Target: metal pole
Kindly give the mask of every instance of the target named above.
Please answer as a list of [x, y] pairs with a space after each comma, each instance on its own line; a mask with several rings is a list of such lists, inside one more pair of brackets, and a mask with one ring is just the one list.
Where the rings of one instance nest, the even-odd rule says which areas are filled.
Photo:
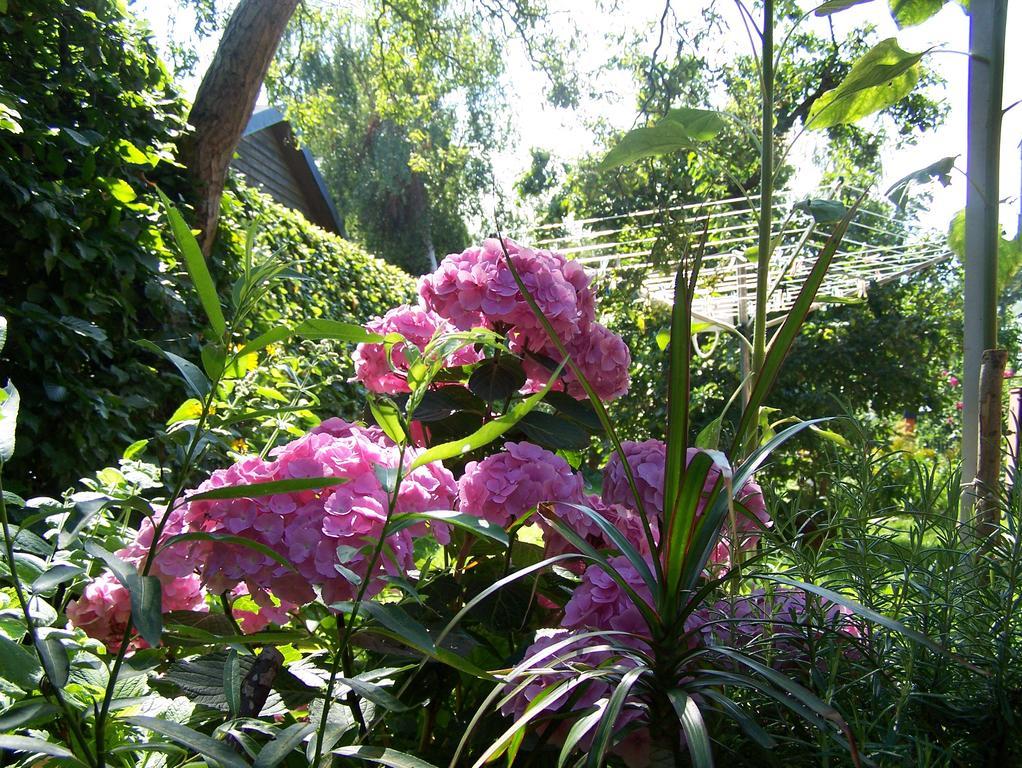
[[999, 229], [998, 216], [998, 171], [1002, 107], [1003, 71], [1007, 0], [973, 0], [970, 4], [970, 51], [968, 85], [968, 134], [964, 308], [964, 334], [962, 444], [962, 483], [964, 491], [960, 511], [960, 521], [971, 521], [975, 492], [973, 485], [976, 476], [979, 448], [979, 391], [981, 362], [983, 351], [997, 347], [997, 297], [996, 282]]

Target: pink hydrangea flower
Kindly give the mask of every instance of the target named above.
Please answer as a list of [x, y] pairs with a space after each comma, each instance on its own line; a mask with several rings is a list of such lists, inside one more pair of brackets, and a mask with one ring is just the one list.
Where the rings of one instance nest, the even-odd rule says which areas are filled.
[[[362, 344], [357, 346], [353, 356], [355, 368], [355, 378], [372, 391], [387, 394], [410, 392], [405, 378], [409, 367], [403, 343], [392, 345], [389, 363], [385, 344]], [[422, 352], [437, 333], [449, 333], [457, 330], [452, 324], [435, 313], [422, 307], [405, 305], [391, 310], [382, 317], [373, 320], [365, 325], [368, 330], [379, 334], [398, 333]], [[468, 365], [479, 361], [482, 357], [470, 345], [461, 348], [446, 360], [447, 367]]]
[[[508, 442], [502, 451], [477, 462], [469, 462], [459, 483], [459, 511], [483, 518], [501, 527], [505, 527], [541, 502], [583, 503], [582, 479], [574, 473], [564, 459], [536, 445], [525, 442]], [[559, 514], [563, 505], [554, 505]]]
[[[614, 630], [632, 633], [647, 638], [649, 637], [649, 628], [639, 609], [620, 585], [601, 567], [594, 564], [587, 568], [579, 585], [574, 591], [565, 608], [561, 626], [570, 630]], [[610, 559], [609, 563], [638, 596], [648, 604], [652, 605], [652, 596], [642, 577], [625, 557], [619, 556]]]
[[[353, 598], [361, 581], [369, 579], [366, 595], [370, 597], [382, 588], [384, 573], [403, 576], [413, 567], [413, 536], [427, 532], [425, 523], [388, 536], [373, 573], [369, 572], [372, 545], [383, 535], [389, 498], [375, 469], [397, 467], [400, 451], [378, 431], [331, 420], [314, 432], [273, 451], [270, 461], [246, 459], [225, 470], [216, 471], [198, 490], [292, 478], [336, 477], [345, 481], [342, 485], [257, 498], [190, 502], [185, 516], [189, 529], [225, 533], [252, 539], [287, 557], [298, 573], [253, 549], [223, 542], [193, 542], [192, 556], [208, 589], [215, 593], [231, 590], [244, 582], [258, 604], [260, 592], [269, 592], [288, 608], [312, 601], [317, 587], [328, 604]], [[452, 474], [437, 463], [416, 469], [404, 478], [395, 505], [395, 513], [451, 510], [458, 492]], [[450, 540], [446, 525], [431, 528], [440, 542]], [[414, 449], [406, 451], [406, 464], [417, 454]]]
[[[500, 241], [490, 238], [480, 246], [447, 256], [432, 275], [423, 276], [418, 291], [424, 305], [463, 330], [478, 326], [493, 328], [514, 328], [526, 336], [545, 340], [545, 334], [521, 292], [507, 264]], [[549, 251], [533, 250], [506, 239], [504, 244], [522, 280], [553, 327], [562, 338], [570, 338], [594, 320], [594, 301], [587, 276], [581, 266]]]
[[[647, 515], [662, 518], [664, 505], [663, 494], [666, 445], [658, 440], [649, 440], [639, 443], [624, 441], [622, 446]], [[754, 548], [759, 540], [759, 534], [771, 524], [762, 490], [755, 482], [748, 481], [735, 496], [735, 524], [739, 547], [746, 550]], [[622, 505], [633, 509], [636, 507], [621, 460], [616, 453], [609, 459], [603, 471], [602, 497], [605, 503]], [[732, 562], [731, 522], [727, 519], [721, 529], [721, 539], [711, 555], [710, 562], [727, 567]], [[714, 465], [707, 475], [703, 490], [704, 498], [697, 507], [697, 515], [701, 515], [708, 497], [721, 474], [720, 469]], [[689, 448], [686, 463], [690, 463], [700, 450]]]
[[[614, 504], [608, 505], [597, 495], [585, 494], [584, 506], [598, 513], [609, 523], [624, 535], [625, 539], [643, 555], [648, 557], [651, 553], [649, 542], [638, 514], [630, 508]], [[559, 517], [589, 544], [598, 549], [613, 549], [617, 546], [603, 531], [591, 516], [576, 506], [562, 505], [555, 507]], [[548, 555], [554, 555], [576, 551], [574, 547], [549, 524], [541, 520]], [[649, 521], [655, 545], [659, 540], [659, 527], [658, 522], [655, 518]]]
[[66, 614], [72, 625], [83, 630], [89, 636], [104, 643], [111, 652], [116, 652], [122, 641], [124, 633], [130, 622], [131, 608], [129, 591], [110, 573], [104, 573], [87, 584], [81, 596], [67, 605]]
[[[629, 349], [621, 337], [600, 324], [594, 322], [563, 343], [567, 350], [601, 400], [611, 401], [627, 393], [630, 383], [629, 369], [631, 362]], [[533, 357], [526, 354], [525, 343], [521, 338], [512, 338], [512, 350], [524, 355], [524, 366], [528, 379], [526, 387], [528, 391], [539, 391], [550, 378], [550, 370]], [[581, 383], [570, 366], [565, 366], [556, 387], [581, 400], [588, 397]], [[561, 356], [555, 346], [548, 343], [539, 348], [530, 350], [550, 359], [559, 361]]]
[[[608, 650], [586, 650], [600, 643], [598, 638], [575, 637], [577, 633], [563, 630], [554, 630], [538, 635], [535, 641], [525, 652], [521, 667], [521, 676], [509, 679], [507, 688], [512, 691], [526, 678], [541, 672], [503, 705], [501, 711], [507, 716], [516, 718], [523, 715], [531, 702], [545, 690], [566, 681], [580, 681], [577, 685], [570, 683], [561, 691], [549, 699], [549, 711], [552, 715], [570, 704], [573, 711], [580, 711], [592, 706], [611, 694], [611, 683], [603, 679], [580, 680], [579, 671], [614, 664], [624, 670], [635, 667], [635, 662], [629, 657], [616, 654]], [[615, 725], [616, 731], [642, 716], [642, 704], [634, 697], [630, 697]], [[571, 726], [570, 722], [553, 735], [555, 740], [563, 740]]]

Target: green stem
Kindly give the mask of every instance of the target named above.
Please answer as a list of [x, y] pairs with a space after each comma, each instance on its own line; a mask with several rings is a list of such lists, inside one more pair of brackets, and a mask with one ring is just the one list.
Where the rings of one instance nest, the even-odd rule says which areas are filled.
[[[43, 655], [40, 651], [40, 642], [17, 570], [8, 514], [3, 492], [2, 477], [3, 463], [0, 461], [0, 522], [3, 532], [5, 552], [13, 586], [26, 623], [26, 627], [34, 650], [42, 661]], [[46, 666], [42, 665], [44, 674], [49, 681], [51, 688], [71, 732], [92, 765], [99, 765], [99, 761], [91, 755], [85, 738], [78, 721], [63, 695], [57, 681], [50, 680]]]
[[[209, 393], [203, 405], [203, 409], [185, 455], [180, 478], [171, 496], [161, 519], [155, 524], [152, 540], [140, 575], [147, 576], [151, 570], [159, 546], [162, 533], [169, 521], [170, 514], [183, 492], [204, 431], [221, 378], [219, 375], [211, 384]], [[132, 626], [130, 620], [126, 627], [113, 663], [101, 706], [96, 718], [96, 730], [95, 739], [97, 755], [96, 768], [105, 768], [105, 726], [113, 696], [113, 692], [131, 640]]]
[[[765, 357], [769, 267], [772, 242], [773, 185], [773, 164], [774, 78], [775, 74], [773, 34], [774, 30], [774, 0], [764, 0], [761, 60], [761, 159], [757, 278], [752, 365], [753, 385], [760, 374]], [[759, 427], [753, 427], [746, 448], [748, 452], [756, 443], [756, 432]]]
[[[381, 534], [376, 543], [369, 561], [365, 576], [362, 580], [353, 603], [351, 613], [344, 625], [344, 631], [340, 638], [340, 645], [332, 660], [330, 674], [325, 694], [321, 719], [317, 733], [315, 754], [311, 766], [318, 768], [322, 755], [325, 729], [338, 673], [344, 660], [344, 652], [349, 645], [360, 606], [364, 599], [387, 537]], [[386, 531], [395, 512], [397, 500], [403, 477], [406, 447], [403, 443], [399, 448], [397, 470], [393, 490], [388, 492], [388, 505], [383, 531]], [[348, 703], [358, 707], [357, 698], [353, 703], [350, 698]], [[366, 731], [363, 719], [362, 730]], [[361, 710], [357, 713], [361, 718]]]

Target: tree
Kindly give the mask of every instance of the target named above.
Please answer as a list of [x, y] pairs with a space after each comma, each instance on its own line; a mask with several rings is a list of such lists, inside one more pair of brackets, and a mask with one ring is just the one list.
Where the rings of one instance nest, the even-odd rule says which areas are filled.
[[188, 117], [192, 130], [181, 142], [179, 158], [188, 170], [195, 185], [195, 224], [200, 231], [200, 244], [208, 258], [215, 237], [221, 199], [229, 165], [238, 142], [251, 115], [268, 70], [284, 31], [298, 4], [298, 0], [241, 0], [228, 22], [214, 58], [203, 79]]
[[563, 62], [570, 59], [570, 45], [559, 49], [552, 45], [545, 8], [541, 3], [483, 3], [466, 6], [447, 0], [374, 0], [358, 8], [317, 8], [302, 14], [301, 24], [288, 31], [267, 83], [271, 99], [286, 106], [288, 115], [321, 163], [326, 181], [343, 217], [347, 236], [365, 245], [371, 251], [415, 274], [429, 269], [431, 252], [440, 255], [465, 248], [469, 241], [467, 221], [482, 218], [479, 200], [493, 189], [490, 157], [508, 139], [507, 101], [502, 87], [507, 39], [524, 40], [533, 61], [551, 76], [550, 97], [564, 102], [572, 97], [572, 79]]

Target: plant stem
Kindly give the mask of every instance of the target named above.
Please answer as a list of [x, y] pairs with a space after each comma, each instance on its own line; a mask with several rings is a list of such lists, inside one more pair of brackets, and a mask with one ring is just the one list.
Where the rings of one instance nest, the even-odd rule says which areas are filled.
[[[2, 472], [3, 465], [0, 461], [0, 522], [3, 532], [5, 552], [13, 586], [26, 623], [26, 628], [36, 654], [42, 662], [43, 655], [40, 651], [40, 642], [17, 570], [6, 503], [3, 497]], [[71, 732], [77, 741], [91, 764], [98, 765], [99, 761], [91, 755], [79, 723], [63, 695], [57, 681], [49, 680], [49, 674], [44, 663], [42, 666], [44, 675], [49, 681], [56, 699]]]
[[[761, 370], [765, 358], [769, 265], [771, 252], [773, 201], [773, 169], [774, 53], [773, 35], [774, 29], [774, 0], [764, 0], [761, 58], [761, 161], [757, 275], [752, 365], [753, 385]], [[758, 427], [753, 427], [746, 451], [758, 442], [755, 438]]]

